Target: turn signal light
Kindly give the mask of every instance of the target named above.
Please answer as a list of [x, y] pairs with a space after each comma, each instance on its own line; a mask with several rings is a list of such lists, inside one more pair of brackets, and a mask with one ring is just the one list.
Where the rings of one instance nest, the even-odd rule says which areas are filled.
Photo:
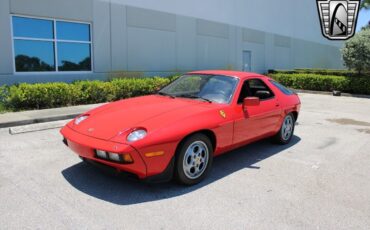
[[164, 151], [157, 151], [159, 152], [155, 152], [145, 153], [146, 158], [147, 157], [153, 157], [160, 156], [164, 155]]
[[122, 158], [125, 164], [126, 163], [133, 163], [133, 160], [130, 154], [124, 154], [123, 153]]

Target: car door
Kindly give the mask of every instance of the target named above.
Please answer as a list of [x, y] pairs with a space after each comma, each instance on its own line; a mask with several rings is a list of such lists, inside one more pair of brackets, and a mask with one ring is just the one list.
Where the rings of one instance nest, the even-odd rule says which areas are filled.
[[[236, 117], [234, 123], [234, 130], [233, 143], [235, 144], [252, 141], [268, 134], [272, 134], [276, 130], [276, 126], [281, 117], [281, 111], [279, 103], [274, 93], [262, 79], [257, 78], [255, 79], [249, 79], [244, 82], [241, 90], [236, 108]], [[260, 104], [255, 106], [249, 106], [243, 109], [243, 101], [245, 97], [256, 97], [260, 97]], [[268, 91], [270, 95], [261, 96], [260, 91]]]

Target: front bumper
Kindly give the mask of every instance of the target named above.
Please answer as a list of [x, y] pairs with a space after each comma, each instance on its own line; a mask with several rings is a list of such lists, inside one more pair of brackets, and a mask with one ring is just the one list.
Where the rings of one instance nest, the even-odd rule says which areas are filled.
[[[64, 138], [64, 143], [72, 150], [76, 153], [82, 158], [91, 161], [97, 162], [112, 168], [118, 172], [128, 172], [136, 175], [139, 179], [143, 179], [147, 177], [147, 168], [145, 163], [140, 154], [132, 147], [130, 145], [117, 143], [99, 139], [87, 136], [79, 133], [73, 130], [70, 127], [66, 126], [61, 130], [61, 133], [65, 139]], [[122, 164], [109, 161], [97, 158], [95, 154], [96, 148], [97, 149], [109, 152], [130, 154], [134, 162], [131, 164]]]

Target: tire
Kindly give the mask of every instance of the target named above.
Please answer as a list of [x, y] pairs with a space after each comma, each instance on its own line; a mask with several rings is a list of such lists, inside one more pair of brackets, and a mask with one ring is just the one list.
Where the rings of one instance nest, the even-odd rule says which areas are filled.
[[290, 113], [285, 116], [280, 129], [278, 133], [274, 136], [274, 142], [278, 144], [284, 145], [289, 143], [291, 140], [294, 134], [295, 122], [295, 118], [293, 114], [291, 113]]
[[189, 185], [193, 185], [197, 184], [203, 180], [209, 172], [211, 168], [213, 160], [213, 147], [209, 139], [206, 135], [202, 134], [194, 134], [183, 141], [180, 145], [178, 149], [176, 154], [175, 171], [175, 177], [180, 184]]

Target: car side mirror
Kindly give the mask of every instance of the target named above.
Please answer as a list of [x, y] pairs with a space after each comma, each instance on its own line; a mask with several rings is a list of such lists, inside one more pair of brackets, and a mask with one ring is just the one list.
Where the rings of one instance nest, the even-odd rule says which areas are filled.
[[246, 111], [247, 107], [255, 106], [259, 106], [260, 104], [260, 99], [257, 97], [246, 97], [245, 99], [244, 97], [243, 106], [243, 110]]

